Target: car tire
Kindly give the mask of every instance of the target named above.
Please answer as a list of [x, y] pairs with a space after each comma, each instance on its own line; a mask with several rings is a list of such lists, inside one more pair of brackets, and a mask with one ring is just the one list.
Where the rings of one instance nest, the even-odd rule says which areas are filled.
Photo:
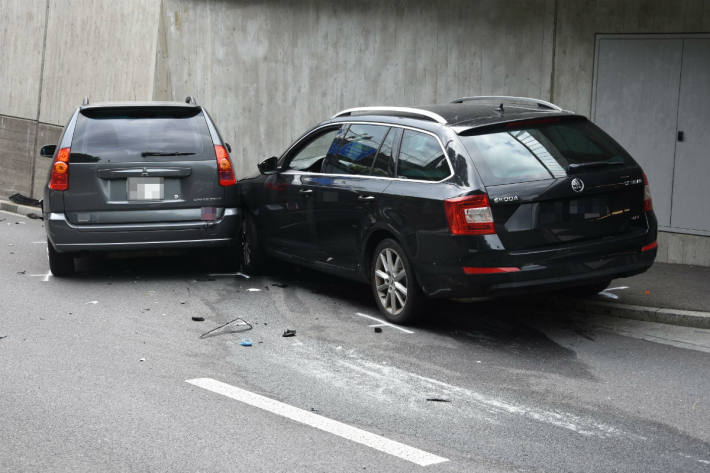
[[569, 288], [564, 290], [564, 293], [570, 296], [577, 297], [589, 297], [597, 295], [600, 292], [606, 289], [610, 284], [612, 280], [605, 280], [597, 283], [580, 286]]
[[421, 316], [424, 297], [408, 258], [403, 248], [395, 240], [387, 238], [381, 241], [376, 247], [373, 253], [370, 266], [370, 283], [377, 306], [388, 321], [398, 324], [411, 324]]
[[66, 276], [70, 276], [75, 273], [74, 266], [74, 256], [70, 253], [61, 253], [57, 252], [50, 241], [47, 241], [48, 257], [50, 270], [54, 276], [59, 277]]
[[240, 255], [242, 271], [248, 274], [261, 274], [265, 269], [267, 265], [267, 260], [259, 240], [257, 228], [254, 219], [250, 214], [246, 214], [240, 231]]

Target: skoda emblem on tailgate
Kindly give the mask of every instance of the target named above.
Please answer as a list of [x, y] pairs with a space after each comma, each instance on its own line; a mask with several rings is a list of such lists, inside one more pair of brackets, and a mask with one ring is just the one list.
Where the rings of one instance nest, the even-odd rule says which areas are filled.
[[584, 183], [581, 179], [577, 178], [574, 178], [571, 182], [571, 186], [573, 191], [578, 192], [582, 192], [584, 188]]

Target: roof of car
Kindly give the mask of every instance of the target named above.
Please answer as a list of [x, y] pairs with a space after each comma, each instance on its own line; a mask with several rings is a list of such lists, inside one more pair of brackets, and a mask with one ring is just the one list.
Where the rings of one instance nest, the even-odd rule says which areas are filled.
[[80, 106], [81, 109], [101, 108], [124, 107], [191, 107], [197, 107], [198, 105], [194, 103], [190, 103], [173, 101], [127, 101], [123, 102], [98, 102]]
[[344, 110], [336, 114], [333, 118], [353, 119], [352, 117], [369, 120], [378, 117], [395, 117], [436, 123], [452, 127], [458, 132], [477, 127], [513, 121], [543, 117], [560, 116], [569, 116], [574, 114], [548, 102], [540, 100], [516, 97], [473, 97], [458, 100], [451, 103], [410, 107], [393, 107], [385, 106], [361, 107]]

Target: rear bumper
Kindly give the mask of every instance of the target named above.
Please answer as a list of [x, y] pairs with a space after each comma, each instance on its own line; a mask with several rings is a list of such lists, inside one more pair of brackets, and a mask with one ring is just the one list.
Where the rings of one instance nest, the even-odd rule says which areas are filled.
[[[581, 245], [574, 250], [570, 249], [520, 253], [491, 251], [484, 259], [481, 254], [474, 257], [462, 257], [454, 264], [440, 265], [415, 265], [418, 278], [424, 292], [431, 297], [465, 298], [509, 295], [523, 293], [541, 292], [591, 284], [612, 279], [630, 276], [644, 272], [652, 265], [656, 255], [656, 248], [641, 252], [645, 239], [636, 238], [623, 242], [617, 240], [613, 246], [608, 243]], [[486, 268], [503, 267], [517, 269], [512, 271], [488, 274], [466, 274], [463, 267]]]
[[45, 213], [45, 224], [48, 238], [58, 252], [141, 250], [147, 249], [231, 246], [236, 244], [239, 226], [241, 222], [241, 211], [237, 208], [226, 208], [222, 218], [213, 221], [125, 224], [87, 225], [76, 225], [68, 221], [63, 213]]

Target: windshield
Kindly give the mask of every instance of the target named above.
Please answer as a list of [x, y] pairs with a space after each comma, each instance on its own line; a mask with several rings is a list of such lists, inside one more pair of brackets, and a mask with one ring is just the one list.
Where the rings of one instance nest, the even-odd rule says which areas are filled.
[[597, 168], [609, 165], [625, 165], [634, 163], [629, 155], [603, 131], [583, 117], [545, 119], [518, 123], [514, 122], [483, 129], [473, 130], [471, 134], [460, 136], [461, 140], [474, 161], [477, 169], [486, 185], [498, 185], [562, 177], [585, 168]]
[[70, 162], [102, 162], [169, 161], [185, 159], [214, 159], [214, 152], [211, 137], [202, 111], [196, 108], [166, 107], [143, 107], [137, 108], [119, 107], [113, 108], [83, 110], [78, 117], [71, 147]]

